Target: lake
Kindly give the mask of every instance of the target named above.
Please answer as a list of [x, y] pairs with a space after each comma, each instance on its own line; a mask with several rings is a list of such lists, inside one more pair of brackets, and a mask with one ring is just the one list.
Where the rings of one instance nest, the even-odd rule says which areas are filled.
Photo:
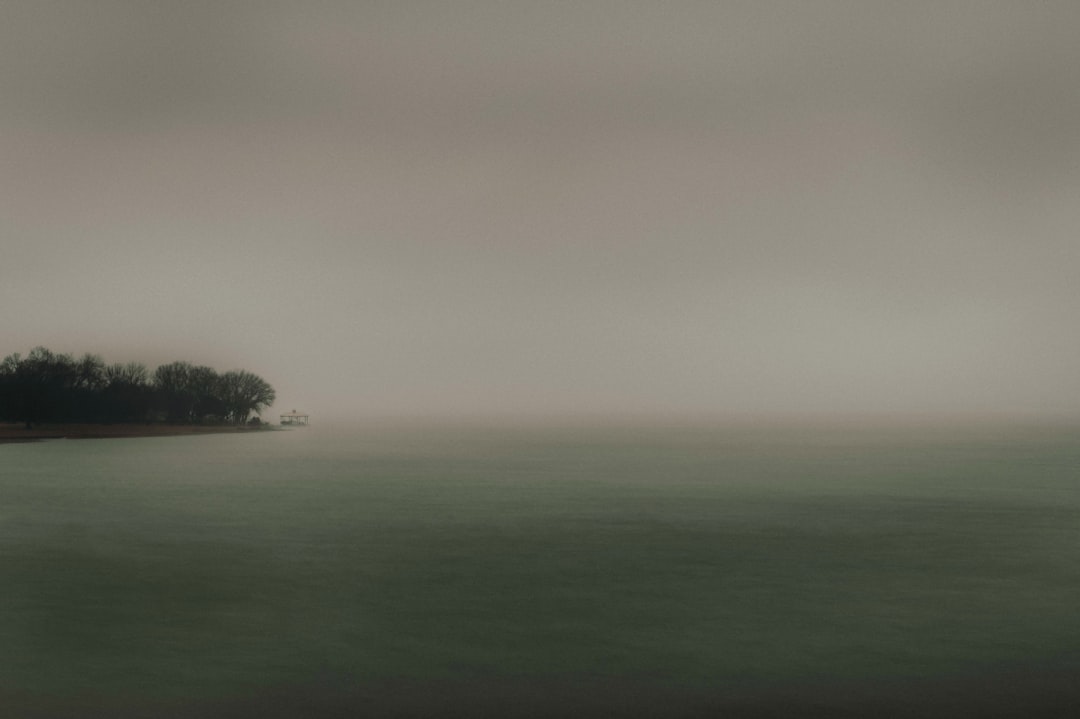
[[7, 717], [153, 717], [942, 716], [1065, 716], [1080, 700], [1080, 428], [1031, 425], [962, 427], [516, 426], [500, 427], [372, 424], [232, 435], [43, 442], [0, 446], [0, 715]]

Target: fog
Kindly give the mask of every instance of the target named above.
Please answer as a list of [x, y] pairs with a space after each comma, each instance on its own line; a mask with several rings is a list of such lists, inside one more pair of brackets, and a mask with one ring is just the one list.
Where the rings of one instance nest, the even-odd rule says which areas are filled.
[[823, 416], [1079, 415], [1080, 219], [1080, 5], [1075, 3], [937, 2], [454, 2], [27, 2], [0, 2], [0, 356], [35, 346], [150, 365], [175, 360], [255, 371], [277, 388], [276, 413], [296, 407], [320, 418], [396, 416]]

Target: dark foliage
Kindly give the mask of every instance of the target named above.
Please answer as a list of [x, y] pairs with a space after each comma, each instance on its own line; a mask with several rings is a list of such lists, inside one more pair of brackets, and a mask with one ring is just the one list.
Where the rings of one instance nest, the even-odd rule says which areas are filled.
[[176, 423], [242, 423], [274, 402], [274, 389], [260, 377], [244, 370], [235, 370], [219, 375], [213, 368], [178, 362], [160, 366], [151, 375], [143, 365], [136, 363], [106, 365], [100, 356], [86, 354], [77, 359], [68, 354], [56, 354], [43, 347], [36, 347], [25, 358], [17, 353], [5, 357], [0, 364], [0, 421], [22, 421], [29, 427], [38, 422], [73, 422], [106, 423], [166, 421]]

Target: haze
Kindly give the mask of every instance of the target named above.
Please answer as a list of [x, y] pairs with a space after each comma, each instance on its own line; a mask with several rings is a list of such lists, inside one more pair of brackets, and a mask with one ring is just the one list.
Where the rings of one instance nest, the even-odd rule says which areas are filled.
[[0, 2], [0, 355], [34, 347], [149, 364], [178, 360], [257, 372], [277, 388], [279, 412], [298, 407], [315, 417], [529, 415], [1080, 415], [1080, 293], [1077, 288], [1080, 216], [1080, 4], [980, 2], [383, 2], [28, 2]]

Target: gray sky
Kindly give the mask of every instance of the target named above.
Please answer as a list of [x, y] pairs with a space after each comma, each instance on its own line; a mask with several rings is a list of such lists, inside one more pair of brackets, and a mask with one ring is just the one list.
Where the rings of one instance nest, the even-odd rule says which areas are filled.
[[0, 6], [0, 355], [45, 345], [56, 351], [101, 353], [109, 361], [190, 362], [256, 371], [278, 388], [278, 411], [298, 407], [317, 416], [451, 414], [910, 414], [971, 413], [1080, 414], [1080, 2], [310, 2], [97, 2], [29, 0]]

